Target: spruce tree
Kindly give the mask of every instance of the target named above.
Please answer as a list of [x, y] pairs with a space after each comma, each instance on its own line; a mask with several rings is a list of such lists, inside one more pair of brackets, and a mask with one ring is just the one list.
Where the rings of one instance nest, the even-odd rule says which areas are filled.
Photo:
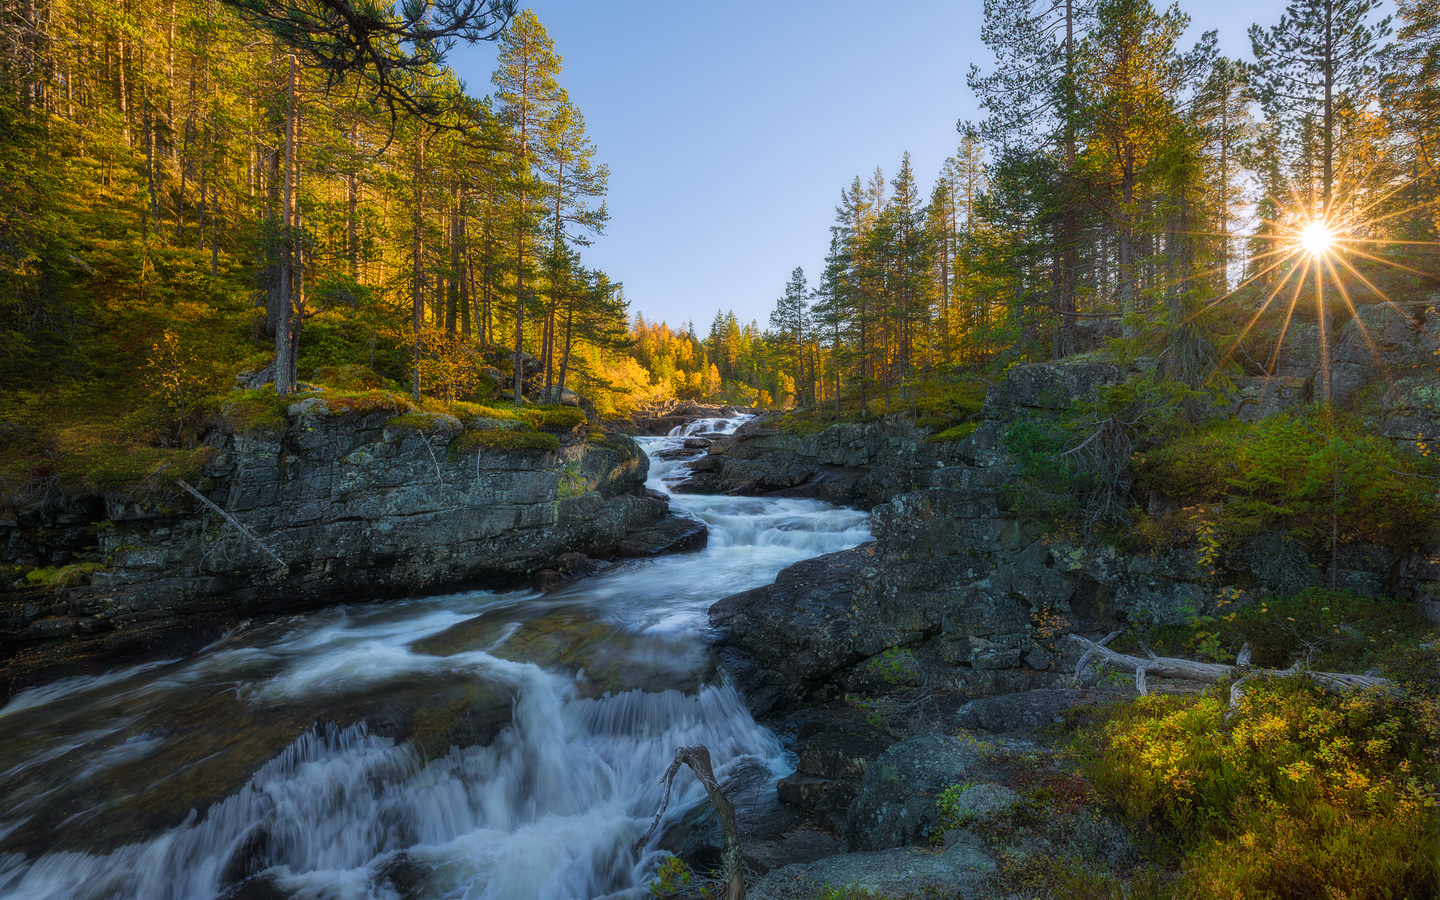
[[776, 307], [770, 317], [770, 325], [775, 329], [781, 360], [793, 368], [797, 406], [802, 395], [804, 380], [804, 351], [809, 329], [810, 318], [806, 277], [801, 267], [795, 267], [787, 284], [784, 295], [776, 300]]

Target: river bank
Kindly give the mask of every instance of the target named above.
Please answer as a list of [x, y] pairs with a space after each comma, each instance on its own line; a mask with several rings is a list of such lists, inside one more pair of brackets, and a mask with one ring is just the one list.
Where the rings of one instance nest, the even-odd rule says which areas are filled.
[[537, 578], [552, 586], [596, 568], [594, 561], [659, 554], [702, 544], [705, 531], [692, 521], [668, 516], [668, 499], [645, 486], [649, 460], [629, 436], [592, 430], [578, 409], [536, 410], [539, 429], [520, 429], [524, 422], [414, 411], [402, 398], [316, 394], [276, 407], [268, 421], [255, 427], [237, 414], [210, 437], [202, 466], [183, 487], [161, 474], [129, 489], [58, 496], [52, 503], [16, 510], [0, 522], [5, 566], [32, 575], [8, 581], [0, 605], [0, 696], [65, 675], [96, 674], [125, 662], [192, 652], [248, 619], [304, 613], [352, 596], [401, 597], [467, 585], [511, 585]]

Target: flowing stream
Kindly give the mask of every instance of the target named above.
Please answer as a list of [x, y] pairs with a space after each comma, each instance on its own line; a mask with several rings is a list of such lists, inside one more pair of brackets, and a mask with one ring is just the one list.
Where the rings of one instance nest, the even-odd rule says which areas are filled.
[[[774, 779], [790, 771], [779, 741], [751, 718], [739, 696], [715, 674], [705, 646], [706, 609], [720, 597], [771, 582], [780, 569], [796, 561], [856, 545], [870, 536], [867, 515], [816, 501], [680, 495], [671, 506], [710, 525], [705, 551], [627, 563], [551, 592], [477, 592], [345, 606], [241, 631], [184, 660], [138, 666], [93, 678], [70, 679], [17, 695], [0, 712], [0, 898], [307, 900], [458, 898], [534, 900], [627, 896], [649, 881], [662, 852], [630, 850], [660, 804], [658, 780], [680, 745], [708, 744], [721, 779], [738, 766], [763, 765]], [[706, 420], [642, 442], [651, 456], [650, 486], [663, 491], [681, 463], [654, 457], [697, 432], [734, 430], [740, 420]], [[704, 793], [687, 771], [677, 779], [667, 825], [704, 800]]]

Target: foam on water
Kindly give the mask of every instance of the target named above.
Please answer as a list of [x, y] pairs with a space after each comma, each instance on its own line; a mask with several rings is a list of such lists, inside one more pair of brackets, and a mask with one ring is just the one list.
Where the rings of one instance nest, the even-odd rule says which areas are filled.
[[[545, 900], [604, 897], [645, 883], [662, 854], [630, 849], [660, 803], [658, 780], [681, 745], [706, 744], [722, 779], [741, 766], [763, 765], [777, 778], [789, 770], [778, 739], [754, 722], [733, 687], [714, 683], [690, 693], [630, 691], [582, 698], [574, 674], [496, 656], [538, 610], [575, 608], [632, 636], [642, 652], [666, 653], [675, 640], [699, 642], [708, 606], [728, 594], [770, 582], [785, 565], [868, 540], [868, 517], [816, 501], [688, 496], [673, 497], [675, 511], [704, 519], [711, 531], [704, 551], [626, 564], [548, 595], [476, 592], [335, 609], [238, 633], [186, 661], [142, 665], [96, 678], [73, 679], [16, 696], [0, 713], [0, 897], [30, 900], [185, 900], [217, 897], [245, 877], [261, 877], [284, 896], [333, 900], [392, 900], [404, 897]], [[343, 729], [321, 720], [253, 774], [243, 788], [173, 826], [107, 852], [51, 852], [27, 858], [6, 845], [59, 789], [40, 783], [60, 778], [95, 781], [166, 748], [164, 713], [178, 703], [204, 711], [211, 696], [253, 711], [333, 708], [398, 689], [425, 689], [431, 684], [473, 683], [512, 698], [513, 717], [488, 746], [456, 747], [429, 759], [414, 745], [371, 733], [363, 722]], [[500, 614], [485, 648], [438, 656], [416, 652], [411, 644], [482, 614]], [[694, 422], [670, 437], [645, 440], [651, 452], [678, 447], [687, 434], [734, 431], [739, 419]], [[666, 820], [672, 823], [705, 798], [694, 778], [682, 771]], [[652, 461], [651, 485], [663, 490], [677, 468], [670, 461]], [[114, 812], [75, 808], [72, 821]], [[213, 719], [192, 727], [225, 729], [225, 720]]]

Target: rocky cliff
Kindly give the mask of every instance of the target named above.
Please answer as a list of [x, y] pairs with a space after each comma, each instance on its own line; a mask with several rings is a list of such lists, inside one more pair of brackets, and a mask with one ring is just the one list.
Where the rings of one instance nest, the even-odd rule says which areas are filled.
[[410, 594], [454, 584], [511, 582], [542, 572], [585, 571], [585, 556], [642, 555], [703, 542], [703, 526], [670, 519], [665, 498], [643, 488], [649, 462], [632, 439], [598, 435], [581, 425], [522, 435], [497, 423], [347, 404], [319, 396], [290, 405], [281, 425], [219, 434], [193, 494], [180, 484], [155, 481], [132, 491], [66, 499], [62, 504], [0, 519], [0, 540], [7, 562], [51, 566], [87, 560], [89, 585], [22, 590], [0, 595], [0, 660], [10, 656], [0, 692], [52, 675], [89, 671], [144, 654], [183, 652], [217, 636], [244, 617], [304, 610], [328, 602]]

